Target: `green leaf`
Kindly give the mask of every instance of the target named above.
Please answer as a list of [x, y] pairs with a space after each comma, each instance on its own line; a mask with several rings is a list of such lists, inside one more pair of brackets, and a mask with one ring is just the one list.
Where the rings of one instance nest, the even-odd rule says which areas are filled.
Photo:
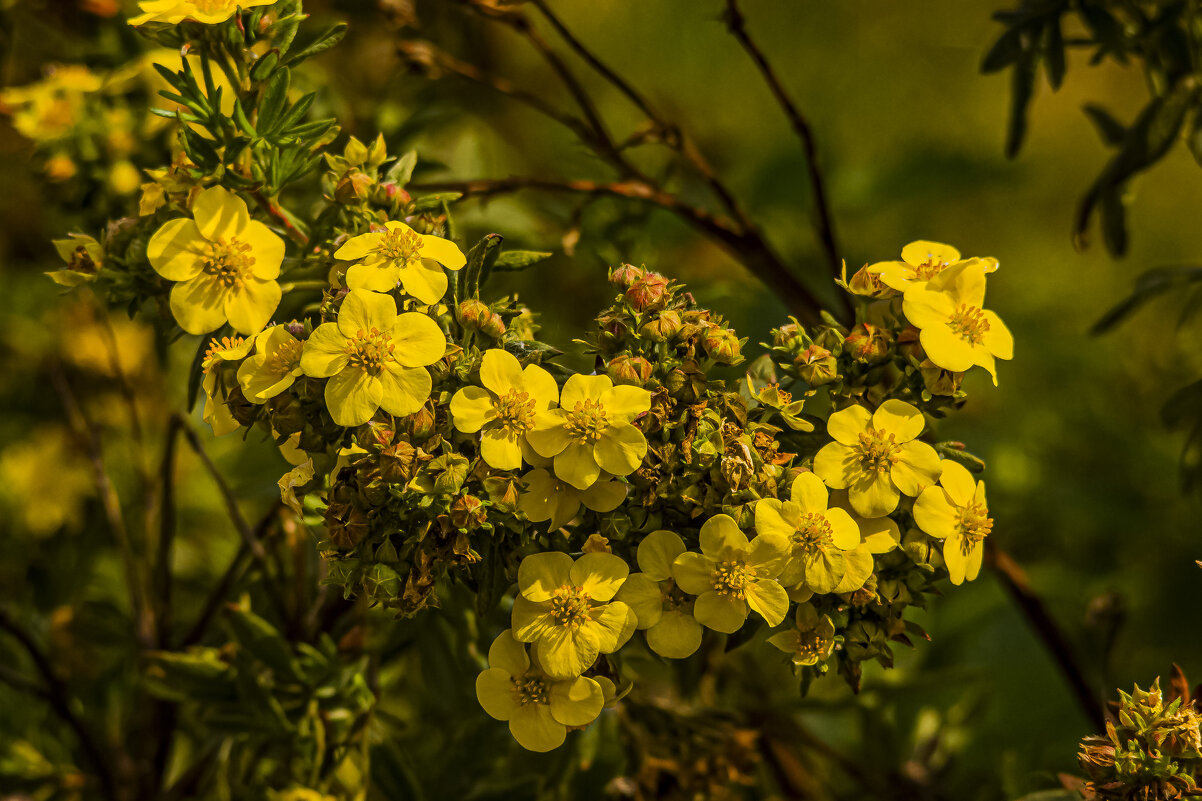
[[175, 701], [197, 700], [202, 701], [227, 701], [236, 698], [231, 667], [218, 657], [216, 651], [209, 649], [198, 650], [194, 652], [185, 653], [155, 652], [148, 653], [145, 658], [144, 680], [150, 693], [158, 698]]
[[207, 348], [209, 337], [201, 337], [189, 369], [186, 399], [188, 413], [194, 409], [203, 375], [202, 365]]
[[1094, 335], [1102, 334], [1112, 329], [1153, 298], [1187, 284], [1202, 281], [1202, 266], [1185, 266], [1153, 268], [1144, 273], [1137, 279], [1132, 293], [1110, 310], [1094, 324], [1089, 332]]
[[1048, 19], [1045, 29], [1044, 50], [1044, 61], [1049, 81], [1053, 89], [1058, 89], [1062, 85], [1066, 70], [1066, 53], [1060, 19], [1058, 15], [1054, 15]]
[[1008, 124], [1005, 151], [1007, 158], [1014, 158], [1021, 149], [1027, 130], [1027, 118], [1029, 107], [1033, 94], [1038, 56], [1034, 51], [1025, 51], [1023, 56], [1015, 65], [1012, 72], [1011, 101], [1010, 115]]
[[288, 90], [290, 83], [290, 70], [283, 68], [274, 72], [265, 86], [259, 108], [257, 123], [257, 129], [264, 131], [270, 131], [274, 129], [277, 121], [286, 103]]
[[275, 130], [280, 132], [287, 133], [292, 126], [296, 125], [312, 105], [316, 97], [316, 93], [309, 93], [296, 102], [283, 116], [275, 126]]
[[516, 250], [502, 253], [497, 259], [493, 267], [497, 272], [512, 271], [521, 271], [552, 256], [552, 252], [545, 252]]
[[235, 124], [242, 133], [252, 138], [257, 138], [258, 134], [246, 114], [239, 99], [235, 98], [232, 116]]
[[1113, 254], [1122, 254], [1126, 252], [1128, 243], [1128, 236], [1126, 220], [1126, 209], [1122, 190], [1119, 186], [1101, 194], [1100, 209], [1104, 243], [1108, 251]]
[[984, 57], [980, 68], [981, 72], [987, 74], [999, 71], [1017, 62], [1023, 56], [1022, 28], [1016, 26], [1005, 31], [997, 40]]
[[496, 233], [491, 233], [482, 238], [466, 255], [466, 265], [463, 272], [464, 299], [474, 299], [479, 297], [479, 290], [486, 273], [491, 267], [500, 254], [500, 250], [504, 237]]
[[410, 205], [411, 210], [415, 213], [440, 210], [444, 203], [452, 203], [463, 197], [462, 193], [451, 192], [428, 195], [415, 199]]
[[1084, 104], [1083, 110], [1093, 123], [1104, 143], [1112, 146], [1120, 144], [1127, 135], [1127, 127], [1118, 121], [1103, 108], [1094, 104]]
[[250, 69], [250, 78], [255, 82], [262, 82], [269, 79], [280, 62], [279, 50], [274, 49], [269, 51], [257, 59]]
[[417, 163], [418, 157], [416, 150], [410, 150], [401, 156], [388, 170], [385, 176], [385, 182], [391, 182], [403, 188], [410, 180]]
[[230, 609], [228, 620], [234, 637], [244, 649], [268, 667], [288, 677], [298, 678], [299, 672], [288, 643], [281, 633], [266, 620], [248, 610], [235, 607]]
[[346, 35], [349, 26], [344, 22], [339, 22], [304, 42], [295, 42], [292, 51], [284, 61], [285, 65], [293, 65], [315, 56], [339, 43]]

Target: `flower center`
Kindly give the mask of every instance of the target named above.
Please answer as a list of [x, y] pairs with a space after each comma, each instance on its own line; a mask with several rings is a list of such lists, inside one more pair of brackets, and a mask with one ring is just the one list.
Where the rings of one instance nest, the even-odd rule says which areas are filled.
[[983, 310], [979, 307], [961, 304], [948, 319], [947, 324], [953, 332], [972, 345], [980, 345], [990, 328], [989, 321], [985, 318]]
[[236, 237], [232, 237], [229, 241], [219, 238], [206, 244], [201, 259], [203, 272], [217, 280], [225, 288], [241, 287], [256, 259], [250, 254], [251, 244], [242, 241]]
[[284, 375], [293, 371], [298, 366], [303, 348], [303, 343], [294, 339], [289, 339], [283, 341], [271, 354], [265, 362], [265, 369], [272, 374]]
[[215, 338], [211, 338], [202, 360], [203, 372], [210, 372], [215, 362], [220, 356], [241, 346], [244, 342], [244, 337], [222, 337], [220, 341]]
[[673, 579], [669, 578], [658, 583], [662, 599], [662, 607], [664, 611], [677, 611], [685, 607], [692, 599], [681, 590], [678, 587]]
[[550, 600], [550, 614], [553, 620], [560, 626], [573, 630], [579, 629], [583, 624], [591, 621], [590, 606], [590, 597], [582, 591], [580, 587], [569, 585], [563, 585], [554, 592]]
[[496, 397], [493, 402], [493, 406], [498, 424], [510, 435], [522, 434], [532, 429], [536, 400], [529, 398], [529, 393], [515, 389], [510, 389], [505, 395]]
[[349, 358], [349, 365], [354, 368], [363, 370], [373, 376], [378, 376], [383, 370], [386, 363], [390, 362], [393, 358], [392, 354], [395, 346], [389, 334], [380, 331], [374, 327], [369, 331], [359, 330], [354, 339], [348, 339], [346, 346]]
[[514, 699], [519, 706], [525, 706], [529, 704], [547, 704], [549, 700], [549, 692], [546, 681], [542, 677], [526, 674], [520, 677], [515, 676], [511, 678]]
[[389, 229], [383, 236], [376, 248], [378, 254], [385, 259], [386, 263], [379, 266], [390, 266], [394, 264], [401, 267], [406, 266], [418, 256], [422, 244], [420, 236], [411, 230], [403, 229]]
[[933, 256], [928, 256], [928, 259], [923, 264], [913, 268], [915, 279], [919, 281], [928, 281], [943, 270], [948, 266], [948, 262], [936, 261]]
[[958, 520], [958, 524], [961, 537], [961, 548], [966, 555], [991, 532], [993, 521], [988, 515], [988, 511], [985, 505], [980, 503], [973, 503], [961, 510]]
[[888, 472], [899, 459], [900, 446], [896, 441], [895, 434], [869, 427], [866, 431], [859, 435], [859, 443], [857, 449], [862, 469], [866, 472]]
[[745, 563], [732, 561], [719, 562], [715, 567], [712, 577], [714, 588], [719, 595], [729, 596], [739, 600], [744, 599], [746, 585], [749, 579], [748, 572]]
[[601, 437], [602, 431], [607, 427], [608, 423], [603, 406], [599, 402], [589, 399], [577, 402], [573, 410], [567, 414], [567, 421], [565, 425], [569, 438], [578, 444], [595, 444]]
[[807, 513], [802, 515], [792, 538], [794, 548], [800, 551], [806, 556], [812, 556], [828, 550], [833, 546], [832, 527], [825, 515], [818, 513]]
[[819, 628], [810, 629], [797, 631], [799, 636], [797, 650], [800, 657], [807, 660], [812, 658], [823, 659], [830, 643]]

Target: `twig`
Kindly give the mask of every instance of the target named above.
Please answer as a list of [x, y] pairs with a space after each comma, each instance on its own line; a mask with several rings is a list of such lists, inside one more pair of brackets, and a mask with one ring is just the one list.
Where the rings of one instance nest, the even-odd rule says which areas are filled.
[[618, 197], [642, 201], [668, 210], [719, 242], [735, 258], [749, 265], [760, 278], [779, 292], [782, 299], [805, 322], [815, 322], [822, 306], [817, 298], [799, 283], [758, 237], [747, 233], [729, 220], [684, 202], [677, 196], [636, 181], [606, 183], [587, 180], [552, 179], [530, 176], [517, 176], [503, 179], [483, 179], [463, 181], [446, 181], [411, 184], [409, 189], [421, 191], [453, 191], [480, 198], [510, 193], [526, 189]]
[[1020, 610], [1053, 657], [1070, 687], [1082, 711], [1097, 731], [1105, 731], [1105, 720], [1103, 706], [1091, 688], [1074, 653], [1068, 638], [1052, 617], [1046, 605], [1031, 587], [1025, 571], [1001, 548], [991, 540], [985, 540], [985, 563], [994, 570], [1005, 588], [1018, 605]]
[[[815, 221], [818, 236], [827, 259], [831, 275], [838, 276], [841, 272], [841, 263], [823, 177], [819, 165], [815, 140], [811, 126], [791, 99], [762, 51], [747, 32], [744, 17], [736, 0], [726, 0], [725, 21], [730, 31], [755, 63], [766, 83], [801, 141], [805, 155], [814, 203]], [[840, 297], [847, 301], [847, 296], [841, 293]]]
[[261, 190], [254, 190], [250, 194], [262, 208], [278, 221], [285, 231], [295, 242], [303, 247], [309, 245], [309, 237], [296, 226], [288, 212], [263, 194]]
[[172, 580], [171, 561], [176, 523], [174, 492], [174, 473], [177, 439], [183, 422], [178, 414], [173, 414], [168, 422], [159, 478], [161, 493], [159, 521], [159, 534], [155, 564], [153, 570], [153, 587], [157, 604], [156, 624], [157, 628], [157, 647], [161, 649], [169, 647], [170, 631], [172, 620]]
[[106, 755], [94, 735], [81, 718], [74, 712], [69, 691], [62, 679], [55, 672], [47, 655], [43, 652], [30, 633], [23, 628], [6, 610], [0, 608], [0, 628], [16, 640], [28, 654], [45, 686], [38, 694], [49, 704], [57, 716], [73, 730], [85, 755], [90, 763], [100, 784], [103, 795], [110, 799], [118, 799], [117, 785], [112, 771], [110, 757]]

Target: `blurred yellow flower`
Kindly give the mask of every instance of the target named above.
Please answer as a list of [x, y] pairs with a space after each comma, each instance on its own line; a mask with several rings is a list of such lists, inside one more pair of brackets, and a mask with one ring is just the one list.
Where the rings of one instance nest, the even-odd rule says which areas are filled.
[[964, 466], [954, 461], [943, 460], [940, 485], [926, 488], [915, 503], [913, 513], [916, 524], [929, 535], [943, 540], [943, 555], [952, 583], [957, 585], [977, 577], [981, 569], [985, 539], [991, 531], [993, 522], [988, 513], [984, 481], [976, 481]]
[[559, 389], [553, 377], [539, 365], [530, 364], [523, 369], [516, 357], [499, 347], [484, 351], [479, 372], [483, 388], [472, 386], [462, 388], [451, 398], [450, 409], [455, 428], [464, 433], [481, 432], [480, 455], [489, 466], [501, 470], [521, 469], [526, 435], [533, 427], [536, 414], [558, 405]]
[[240, 333], [255, 334], [267, 324], [281, 299], [281, 290], [277, 280], [284, 254], [284, 242], [261, 222], [250, 219], [246, 203], [235, 194], [219, 186], [207, 189], [198, 194], [192, 204], [193, 219], [179, 218], [165, 223], [148, 242], [147, 253], [151, 265], [160, 276], [178, 283], [171, 289], [170, 306], [177, 323], [188, 333], [201, 334], [217, 329], [227, 321]]
[[367, 289], [379, 292], [390, 292], [400, 284], [405, 293], [428, 305], [439, 302], [446, 293], [449, 281], [442, 267], [455, 271], [465, 267], [466, 257], [451, 240], [435, 236], [419, 234], [402, 222], [390, 221], [385, 224], [385, 230], [359, 235], [346, 242], [334, 255], [337, 259], [356, 262], [347, 269], [346, 284], [350, 289]]
[[240, 428], [240, 424], [234, 419], [225, 402], [229, 389], [225, 384], [224, 371], [219, 368], [225, 363], [241, 360], [247, 355], [254, 343], [253, 339], [223, 337], [220, 341], [212, 338], [202, 360], [203, 379], [202, 384], [206, 399], [202, 417], [211, 427], [215, 436], [222, 436]]
[[939, 473], [939, 458], [933, 447], [916, 439], [926, 425], [922, 413], [911, 404], [895, 399], [886, 400], [873, 414], [861, 406], [852, 406], [829, 415], [827, 426], [828, 432], [835, 440], [822, 448], [814, 458], [814, 471], [829, 487], [848, 490], [851, 505], [856, 512], [869, 518], [885, 516], [895, 509], [901, 494], [916, 496], [923, 487], [936, 483]]
[[400, 416], [412, 414], [420, 409], [430, 395], [432, 383], [427, 367], [442, 358], [446, 349], [445, 335], [436, 322], [426, 315], [414, 312], [398, 313], [392, 297], [363, 290], [352, 290], [344, 299], [336, 322], [321, 324], [304, 343], [300, 364], [305, 375], [318, 378], [329, 378], [325, 388], [325, 402], [335, 423], [342, 426], [356, 426], [366, 422], [381, 408], [390, 414]]
[[593, 679], [580, 676], [556, 678], [549, 675], [531, 660], [524, 645], [515, 638], [511, 630], [505, 630], [491, 645], [488, 656], [489, 668], [478, 675], [476, 682], [477, 697], [484, 710], [493, 718], [508, 722], [511, 733], [521, 746], [529, 751], [546, 752], [558, 747], [566, 738], [567, 727], [585, 726], [596, 720], [606, 700], [601, 685]]
[[79, 443], [64, 426], [47, 426], [34, 429], [28, 437], [5, 447], [0, 453], [0, 496], [10, 521], [15, 521], [35, 537], [49, 536], [65, 526], [76, 529], [83, 523], [83, 502], [94, 493], [93, 477]]
[[655, 653], [668, 658], [685, 658], [697, 651], [702, 639], [702, 626], [693, 616], [694, 600], [683, 593], [672, 578], [672, 570], [675, 559], [686, 551], [686, 546], [678, 534], [666, 530], [657, 530], [646, 535], [637, 548], [637, 560], [641, 572], [630, 574], [615, 597], [629, 605], [637, 617], [639, 630], [645, 630], [648, 645]]
[[83, 117], [84, 98], [87, 94], [99, 91], [104, 86], [104, 78], [81, 65], [53, 65], [44, 79], [21, 87], [8, 88], [0, 91], [0, 105], [4, 112], [12, 116], [13, 126], [26, 138], [39, 142], [52, 141], [66, 136]]
[[810, 603], [800, 603], [797, 608], [795, 619], [795, 626], [769, 637], [768, 642], [790, 656], [794, 666], [811, 666], [827, 660], [834, 649], [835, 626], [829, 616], [820, 614]]
[[638, 622], [628, 604], [612, 600], [629, 573], [629, 567], [620, 557], [607, 553], [586, 553], [575, 561], [567, 554], [559, 552], [529, 554], [519, 565], [518, 576], [519, 595], [515, 599], [512, 612], [513, 634], [518, 641], [535, 644], [538, 661], [552, 678], [567, 678], [581, 674], [595, 662], [599, 654], [615, 652], [628, 641]]
[[[882, 283], [897, 291], [906, 293], [924, 286], [937, 275], [950, 267], [961, 263], [961, 255], [956, 248], [941, 243], [919, 240], [906, 245], [902, 251], [902, 260], [876, 263], [866, 268], [869, 273], [877, 276]], [[983, 273], [990, 273], [998, 270], [998, 261], [992, 258], [964, 260]]]
[[559, 407], [540, 412], [535, 419], [534, 428], [527, 433], [527, 441], [540, 456], [554, 459], [554, 473], [578, 489], [586, 489], [598, 479], [602, 471], [617, 476], [625, 476], [637, 469], [647, 452], [647, 442], [642, 432], [630, 422], [650, 408], [651, 393], [644, 389], [626, 385], [614, 386], [610, 378], [603, 375], [577, 375], [570, 376], [563, 388]]
[[186, 20], [210, 24], [223, 22], [231, 18], [238, 10], [275, 4], [276, 0], [193, 0], [181, 2], [180, 0], [139, 0], [138, 6], [141, 14], [128, 20], [128, 24], [138, 26], [152, 22], [171, 24], [177, 24]]
[[628, 485], [603, 476], [586, 490], [580, 490], [557, 478], [545, 468], [537, 468], [523, 476], [525, 487], [518, 500], [518, 507], [529, 520], [536, 523], [550, 521], [550, 529], [554, 530], [566, 525], [577, 515], [582, 504], [590, 510], [603, 513], [616, 509], [627, 496]]
[[239, 367], [237, 377], [245, 398], [251, 403], [261, 404], [278, 395], [292, 385], [297, 377], [303, 374], [300, 365], [303, 344], [290, 333], [285, 326], [276, 325], [262, 331], [255, 338], [255, 353], [243, 361]]
[[860, 545], [860, 531], [846, 510], [828, 507], [828, 491], [820, 478], [813, 473], [807, 472], [799, 475], [793, 482], [790, 492], [791, 500], [763, 499], [755, 504], [755, 529], [760, 535], [769, 534], [788, 542], [789, 556], [780, 576], [780, 583], [786, 587], [804, 586], [819, 595], [833, 592], [843, 578], [847, 568], [845, 553]]
[[907, 293], [903, 301], [903, 313], [909, 322], [920, 329], [919, 341], [931, 362], [940, 367], [953, 372], [963, 372], [975, 365], [985, 367], [997, 385], [995, 358], [1011, 359], [1013, 355], [1013, 337], [996, 313], [983, 309], [986, 281], [984, 273], [971, 262], [963, 262], [942, 272], [923, 287]]
[[730, 516], [719, 513], [705, 522], [700, 531], [701, 553], [683, 552], [674, 559], [671, 576], [684, 592], [697, 596], [693, 613], [698, 623], [727, 635], [739, 631], [752, 609], [774, 626], [778, 625], [786, 614], [789, 602], [786, 591], [777, 580], [788, 556], [788, 542], [778, 535], [761, 533], [750, 541]]

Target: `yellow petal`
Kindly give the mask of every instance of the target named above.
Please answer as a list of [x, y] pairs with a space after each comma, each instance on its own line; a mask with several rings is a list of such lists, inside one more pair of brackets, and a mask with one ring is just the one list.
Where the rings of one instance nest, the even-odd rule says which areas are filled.
[[962, 538], [958, 535], [951, 536], [944, 540], [943, 553], [945, 564], [948, 570], [951, 582], [956, 585], [962, 584], [966, 577], [968, 559], [963, 552]]
[[703, 524], [700, 533], [700, 544], [702, 552], [711, 559], [719, 561], [727, 561], [741, 556], [749, 547], [748, 538], [739, 528], [734, 519], [724, 514], [719, 514], [712, 517]]
[[430, 395], [433, 380], [426, 368], [409, 368], [390, 365], [377, 377], [382, 390], [378, 405], [391, 414], [399, 416], [411, 415], [421, 409]]
[[605, 471], [616, 476], [625, 476], [636, 470], [647, 453], [647, 442], [642, 432], [627, 422], [605, 428], [594, 449], [594, 454], [597, 464]]
[[946, 491], [954, 504], [960, 507], [967, 507], [972, 503], [976, 487], [976, 481], [966, 467], [955, 461], [945, 459], [940, 462], [941, 471], [939, 482]]
[[686, 547], [681, 537], [674, 532], [666, 530], [658, 530], [647, 534], [639, 544], [637, 550], [637, 562], [641, 571], [653, 581], [662, 581], [670, 578], [673, 564], [678, 556], [686, 551]]
[[845, 551], [857, 547], [861, 540], [861, 533], [858, 525], [846, 511], [836, 508], [825, 511], [825, 517], [832, 530], [832, 540], [835, 547]]
[[215, 330], [226, 322], [225, 309], [225, 288], [209, 276], [203, 273], [183, 283], [178, 283], [172, 288], [169, 298], [169, 304], [174, 317], [183, 330], [191, 334], [202, 334]]
[[334, 253], [335, 259], [350, 261], [361, 259], [377, 248], [384, 235], [380, 233], [368, 233], [351, 238]]
[[358, 426], [370, 420], [380, 405], [383, 389], [380, 380], [359, 369], [349, 368], [330, 378], [325, 387], [324, 396], [326, 404], [332, 418], [337, 425], [347, 427]]
[[[587, 445], [580, 445], [572, 443], [567, 445], [554, 459], [554, 471], [557, 476], [578, 489], [585, 490], [598, 480], [601, 470], [593, 455], [594, 449]], [[538, 444], [531, 440], [538, 450]]]
[[776, 578], [783, 568], [790, 550], [790, 540], [775, 534], [762, 532], [752, 539], [745, 557], [747, 566], [757, 576], [763, 578]]
[[652, 396], [649, 391], [638, 387], [627, 385], [621, 385], [613, 387], [602, 394], [601, 402], [609, 419], [614, 422], [620, 421], [629, 422], [639, 415], [649, 411]]
[[860, 434], [865, 432], [872, 419], [872, 415], [865, 407], [854, 405], [831, 414], [827, 422], [827, 431], [835, 441], [846, 446], [854, 446], [858, 444]]
[[423, 259], [430, 259], [453, 271], [461, 270], [466, 264], [466, 258], [458, 246], [448, 239], [430, 235], [421, 235], [421, 247], [420, 254]]
[[702, 641], [702, 627], [692, 615], [673, 610], [664, 613], [657, 624], [651, 627], [646, 633], [647, 642], [652, 651], [666, 658], [681, 659], [686, 658], [696, 652]]
[[899, 498], [899, 492], [887, 473], [865, 473], [861, 479], [848, 487], [850, 503], [855, 511], [863, 517], [880, 517], [888, 514], [896, 508]]
[[346, 286], [352, 290], [365, 290], [380, 293], [390, 292], [398, 286], [400, 270], [390, 262], [359, 262], [352, 265], [347, 269], [345, 279]]
[[939, 457], [933, 447], [924, 442], [912, 441], [902, 445], [899, 450], [899, 460], [893, 466], [890, 472], [891, 480], [898, 490], [911, 497], [917, 496], [922, 489], [936, 483], [942, 470]]
[[957, 261], [961, 258], [959, 251], [955, 248], [938, 242], [920, 240], [907, 244], [902, 251], [902, 257], [904, 261], [914, 266], [921, 266], [925, 264], [948, 264]]
[[535, 410], [541, 411], [557, 406], [559, 398], [559, 389], [552, 375], [540, 366], [531, 364], [525, 367], [522, 373], [522, 385], [536, 403]]
[[595, 720], [603, 707], [605, 699], [601, 686], [593, 679], [586, 677], [577, 677], [570, 680], [555, 682], [550, 690], [549, 707], [552, 717], [557, 721], [567, 726], [586, 726]]
[[324, 378], [337, 374], [348, 365], [347, 339], [335, 323], [324, 323], [317, 327], [303, 345], [300, 366], [305, 375], [318, 378]]
[[984, 549], [983, 542], [977, 542], [972, 547], [969, 552], [965, 557], [964, 574], [965, 579], [971, 581], [977, 578], [981, 569]]
[[[585, 624], [574, 631], [562, 626], [549, 626], [538, 640], [536, 646], [539, 663], [550, 677], [560, 679], [570, 678], [581, 674], [594, 664], [600, 652], [597, 637], [598, 625]], [[629, 608], [622, 605], [623, 609], [629, 612]]]
[[448, 286], [448, 280], [443, 268], [433, 261], [421, 260], [404, 266], [399, 270], [399, 278], [405, 292], [425, 304], [430, 305], [438, 303], [446, 293]]
[[167, 222], [152, 236], [147, 245], [147, 256], [153, 269], [164, 278], [174, 281], [186, 281], [195, 277], [201, 272], [204, 249], [207, 243], [192, 219], [181, 218]]
[[932, 486], [925, 489], [918, 497], [912, 510], [915, 522], [921, 530], [936, 538], [948, 538], [959, 530], [959, 511], [944, 488]]
[[713, 580], [714, 562], [702, 554], [691, 552], [686, 552], [679, 555], [673, 563], [672, 575], [678, 587], [686, 593], [693, 595], [699, 595], [713, 589], [714, 585]]
[[550, 600], [552, 593], [569, 582], [573, 559], [566, 553], [552, 551], [528, 555], [519, 563], [518, 576], [518, 584], [520, 593], [529, 600], [537, 603]]
[[944, 324], [928, 328], [923, 328], [920, 332], [920, 343], [931, 361], [937, 366], [949, 371], [958, 372], [966, 371], [988, 354], [983, 348], [976, 348]]
[[715, 591], [708, 591], [698, 597], [694, 610], [694, 617], [701, 624], [720, 633], [733, 634], [741, 628], [749, 613], [749, 608], [745, 601], [735, 599], [729, 596], [721, 595]]
[[834, 589], [834, 593], [839, 594], [855, 592], [864, 586], [874, 567], [874, 560], [871, 551], [865, 546], [861, 546], [845, 554], [845, 570], [842, 579]]
[[502, 669], [491, 668], [480, 673], [476, 680], [476, 692], [479, 703], [487, 714], [497, 720], [508, 721], [519, 708], [514, 698], [512, 678], [509, 673]]
[[579, 403], [588, 400], [598, 401], [607, 390], [612, 389], [612, 382], [606, 375], [592, 375], [574, 374], [566, 380], [562, 393], [560, 403], [561, 407], [570, 411]]
[[659, 622], [663, 613], [663, 595], [657, 582], [643, 573], [635, 573], [630, 575], [622, 585], [615, 598], [629, 606], [635, 613], [639, 629], [647, 629]]
[[911, 404], [897, 399], [888, 399], [873, 413], [872, 422], [873, 427], [894, 434], [898, 443], [911, 441], [920, 434], [925, 426], [923, 414]]
[[246, 204], [240, 197], [220, 186], [215, 186], [200, 192], [193, 201], [192, 210], [197, 227], [205, 238], [211, 241], [221, 238], [229, 239], [240, 234], [249, 222], [249, 214]]
[[955, 310], [955, 304], [951, 297], [943, 293], [932, 291], [928, 289], [916, 289], [906, 294], [903, 301], [903, 313], [909, 322], [920, 329], [925, 329], [944, 325]]
[[824, 446], [814, 458], [813, 471], [825, 483], [832, 488], [843, 489], [860, 480], [862, 472], [859, 458], [853, 449], [839, 442], [832, 442]]
[[623, 559], [611, 553], [586, 553], [575, 561], [570, 570], [570, 583], [578, 587], [594, 601], [604, 602], [612, 599], [629, 573], [629, 567]]
[[985, 321], [989, 323], [989, 328], [984, 337], [984, 344], [991, 354], [997, 358], [1009, 360], [1013, 358], [1013, 349], [1014, 345], [1013, 336], [1007, 327], [995, 312], [988, 310], [984, 310], [983, 314]]
[[[398, 316], [392, 326], [392, 336], [395, 344], [394, 357], [399, 363], [408, 367], [424, 367], [433, 364], [443, 357], [446, 351], [447, 341], [442, 329], [431, 317], [417, 312], [406, 312]], [[392, 298], [387, 298], [389, 304], [393, 303]]]
[[530, 662], [525, 646], [514, 638], [511, 630], [507, 629], [500, 634], [490, 646], [488, 654], [488, 663], [491, 668], [499, 668], [512, 675], [518, 676], [526, 672], [530, 666]]
[[794, 481], [791, 487], [790, 494], [791, 499], [799, 505], [801, 511], [813, 513], [825, 511], [828, 507], [829, 495], [826, 487], [818, 476], [810, 471], [799, 475]]
[[952, 265], [935, 276], [927, 285], [928, 290], [945, 293], [958, 305], [963, 304], [979, 308], [983, 306], [986, 286], [986, 276], [981, 264], [976, 260], [967, 260]]
[[755, 529], [761, 535], [768, 534], [787, 539], [792, 537], [797, 532], [797, 527], [784, 519], [782, 513], [783, 503], [776, 499], [764, 499], [757, 502], [754, 509]]
[[562, 745], [566, 738], [566, 727], [553, 719], [548, 704], [536, 703], [517, 708], [509, 722], [510, 732], [521, 746], [527, 750], [541, 753], [550, 751]]
[[628, 490], [628, 485], [615, 481], [601, 479], [585, 490], [580, 492], [580, 501], [590, 510], [603, 513], [613, 511], [625, 500]]
[[516, 357], [501, 348], [493, 348], [486, 351], [483, 355], [480, 368], [480, 379], [482, 384], [498, 396], [506, 395], [511, 389], [523, 390], [523, 379], [522, 368]]
[[281, 287], [277, 282], [249, 278], [239, 287], [230, 288], [225, 295], [224, 311], [232, 327], [240, 333], [253, 334], [261, 330], [271, 319], [282, 297]]
[[598, 644], [600, 653], [612, 653], [618, 650], [630, 639], [637, 627], [637, 617], [631, 608], [623, 602], [615, 601], [592, 609], [592, 620], [582, 626], [581, 631], [590, 631]]
[[351, 290], [344, 299], [339, 311], [337, 322], [339, 330], [348, 338], [353, 338], [360, 332], [370, 332], [373, 328], [382, 332], [391, 330], [397, 315], [395, 301], [389, 296], [362, 290]]
[[484, 425], [495, 418], [496, 414], [490, 393], [485, 389], [473, 386], [461, 388], [452, 398], [450, 405], [450, 412], [456, 429], [464, 433], [476, 433]]
[[515, 437], [508, 434], [500, 428], [493, 428], [485, 430], [482, 434], [480, 445], [480, 454], [486, 464], [498, 470], [519, 470], [522, 465], [522, 451]]
[[514, 600], [511, 612], [512, 635], [518, 642], [536, 642], [550, 631], [554, 622], [548, 613], [550, 603], [546, 601], [536, 603], [519, 594]]
[[776, 580], [766, 579], [750, 581], [746, 587], [746, 602], [750, 609], [761, 615], [772, 626], [779, 625], [783, 620], [788, 610], [789, 600], [785, 590]]
[[563, 451], [569, 444], [568, 436], [564, 426], [566, 419], [566, 414], [562, 408], [545, 410], [536, 415], [533, 428], [527, 432], [526, 438], [531, 447], [540, 455], [547, 458], [555, 457]]
[[576, 489], [557, 481], [546, 469], [539, 468], [528, 473], [523, 477], [528, 489], [519, 497], [519, 509], [533, 522], [551, 521], [551, 528], [555, 529], [566, 525], [579, 512], [580, 502]]
[[238, 237], [251, 246], [250, 254], [254, 260], [251, 266], [252, 273], [260, 279], [269, 280], [278, 278], [285, 251], [285, 242], [260, 221], [250, 220]]

